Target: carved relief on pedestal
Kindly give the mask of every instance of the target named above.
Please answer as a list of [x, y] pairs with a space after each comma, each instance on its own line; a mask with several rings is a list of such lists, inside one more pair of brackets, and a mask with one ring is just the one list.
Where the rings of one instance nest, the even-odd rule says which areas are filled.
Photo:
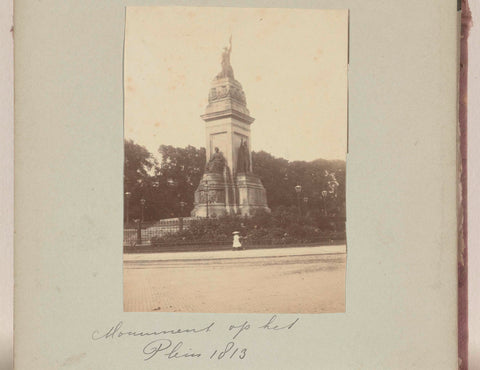
[[205, 191], [201, 190], [202, 191], [197, 191], [195, 194], [196, 197], [195, 202], [199, 204], [205, 204], [206, 202], [206, 195]]
[[249, 194], [249, 203], [252, 204], [259, 204], [261, 199], [261, 190], [257, 189], [253, 189]]
[[208, 193], [208, 202], [209, 204], [213, 204], [220, 203], [222, 198], [219, 190], [209, 190]]
[[209, 103], [229, 97], [238, 101], [242, 103], [242, 104], [246, 104], [245, 94], [242, 89], [234, 86], [228, 85], [221, 85], [223, 86], [211, 87], [209, 94]]
[[225, 193], [223, 190], [209, 189], [208, 192], [208, 198], [207, 196], [207, 192], [205, 189], [198, 192], [197, 191], [198, 197], [197, 203], [204, 204], [216, 204], [224, 204], [225, 202]]
[[212, 89], [211, 87], [209, 94], [209, 99], [208, 97], [209, 102], [211, 102], [218, 99], [217, 90], [214, 86]]

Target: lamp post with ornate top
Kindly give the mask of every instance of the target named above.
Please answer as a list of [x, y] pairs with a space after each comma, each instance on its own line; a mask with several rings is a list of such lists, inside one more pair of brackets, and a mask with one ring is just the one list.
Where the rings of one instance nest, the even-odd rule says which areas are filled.
[[182, 231], [183, 231], [183, 218], [184, 208], [187, 203], [181, 200], [179, 204], [181, 209], [180, 211], [179, 222], [179, 230]]
[[129, 203], [131, 195], [131, 193], [127, 191], [126, 193], [125, 191], [126, 205], [126, 227], [128, 227], [129, 221]]
[[326, 203], [326, 199], [328, 192], [325, 190], [321, 192], [323, 200], [323, 210], [324, 216], [327, 216]]
[[143, 197], [140, 201], [141, 203], [141, 221], [143, 224], [144, 220], [144, 210], [146, 201]]
[[299, 219], [301, 215], [300, 194], [302, 190], [302, 186], [300, 185], [296, 185], [295, 188], [295, 190], [297, 198], [297, 203], [299, 215]]
[[304, 198], [303, 196], [304, 209], [304, 211], [303, 214], [305, 218], [308, 214], [308, 204], [309, 198], [305, 196]]
[[205, 180], [206, 196], [206, 217], [209, 218], [209, 193], [208, 180]]

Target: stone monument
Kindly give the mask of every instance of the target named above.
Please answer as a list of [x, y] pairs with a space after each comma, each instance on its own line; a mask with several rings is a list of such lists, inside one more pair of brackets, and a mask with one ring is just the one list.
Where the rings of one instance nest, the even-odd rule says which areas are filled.
[[254, 121], [247, 108], [245, 95], [242, 86], [234, 77], [233, 69], [230, 63], [230, 56], [232, 49], [231, 36], [229, 47], [224, 49], [221, 62], [222, 70], [212, 81], [205, 114], [201, 115], [206, 124], [206, 164], [203, 176], [195, 193], [195, 201], [191, 216], [198, 217], [212, 217], [229, 214], [251, 215], [257, 210], [271, 211], [267, 205], [266, 192], [259, 178], [252, 171], [250, 126]]

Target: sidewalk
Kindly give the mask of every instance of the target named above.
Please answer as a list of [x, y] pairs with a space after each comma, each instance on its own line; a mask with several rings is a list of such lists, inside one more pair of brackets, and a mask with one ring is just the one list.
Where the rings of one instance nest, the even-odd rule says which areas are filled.
[[144, 253], [124, 254], [124, 262], [147, 261], [161, 261], [184, 260], [213, 259], [230, 259], [247, 258], [270, 257], [304, 256], [311, 255], [334, 254], [346, 254], [346, 244], [343, 245], [330, 245], [288, 248], [278, 248], [242, 250], [238, 251], [229, 250], [211, 251], [189, 252]]
[[147, 312], [158, 311], [162, 312], [273, 313], [300, 313], [345, 312], [345, 289], [346, 249], [345, 245], [265, 249], [257, 249], [238, 251], [225, 250], [204, 252], [149, 253], [124, 255], [124, 310], [128, 312]]

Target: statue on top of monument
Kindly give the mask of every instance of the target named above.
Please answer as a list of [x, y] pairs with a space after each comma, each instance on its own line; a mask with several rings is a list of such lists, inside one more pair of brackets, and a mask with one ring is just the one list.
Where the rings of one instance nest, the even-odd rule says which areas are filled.
[[223, 173], [223, 172], [225, 165], [225, 159], [220, 151], [218, 147], [215, 147], [215, 151], [212, 155], [209, 161], [206, 166], [206, 172], [209, 173]]
[[250, 172], [250, 157], [248, 145], [247, 141], [242, 138], [240, 146], [238, 150], [237, 163], [237, 173], [246, 173]]
[[222, 71], [216, 76], [217, 80], [219, 78], [223, 78], [227, 77], [234, 78], [233, 68], [232, 67], [230, 63], [230, 56], [232, 48], [232, 36], [230, 36], [229, 43], [229, 47], [224, 47], [224, 49], [222, 55], [222, 62], [221, 60]]

